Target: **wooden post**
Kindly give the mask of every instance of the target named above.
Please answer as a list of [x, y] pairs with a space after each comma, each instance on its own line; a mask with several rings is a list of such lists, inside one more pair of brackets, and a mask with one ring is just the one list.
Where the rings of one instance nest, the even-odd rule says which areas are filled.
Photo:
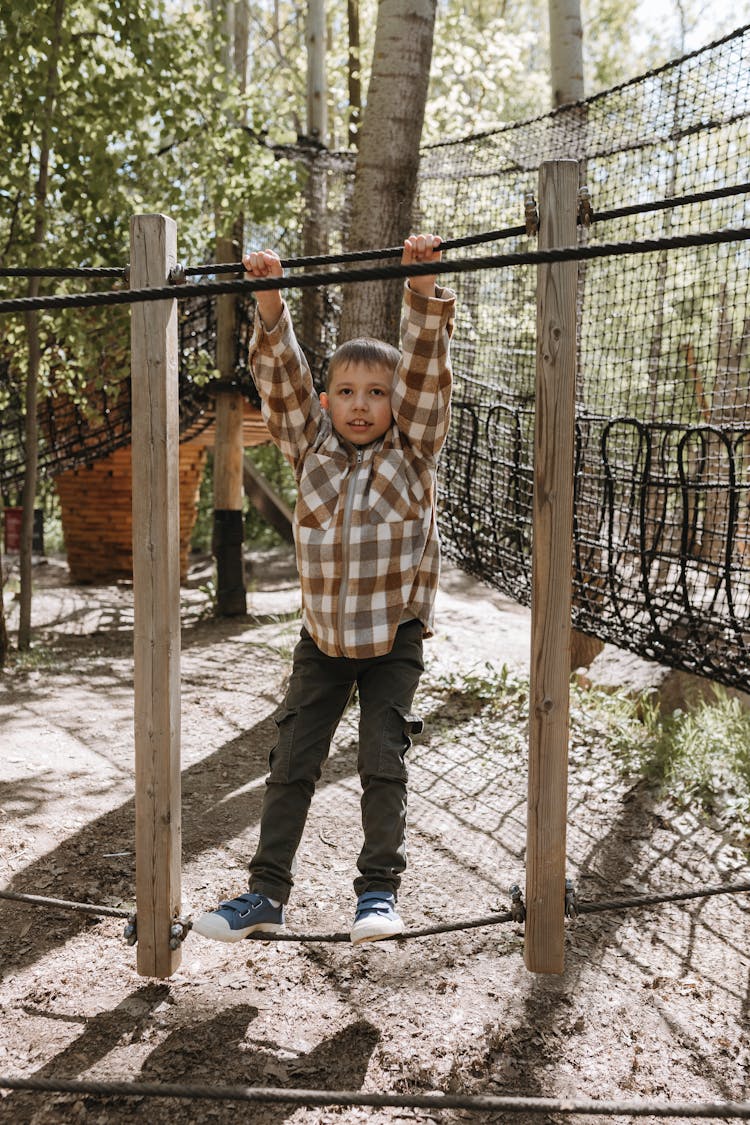
[[[213, 552], [217, 567], [217, 613], [225, 617], [246, 614], [243, 543], [244, 535], [242, 511], [243, 503], [243, 423], [244, 401], [242, 393], [229, 386], [216, 395], [216, 429], [213, 472], [214, 502]], [[217, 350], [216, 357], [220, 378], [230, 383], [234, 376], [237, 339], [237, 308], [235, 295], [230, 294], [217, 297]], [[237, 261], [240, 251], [235, 242], [226, 238], [218, 238], [216, 246], [217, 261]]]
[[[137, 970], [142, 976], [167, 977], [180, 965], [181, 949], [170, 949], [170, 927], [181, 908], [180, 869], [181, 835], [180, 794], [180, 614], [179, 589], [178, 368], [177, 304], [175, 300], [134, 304], [131, 312], [132, 412], [134, 641]], [[166, 285], [169, 270], [176, 265], [176, 227], [174, 221], [161, 215], [141, 215], [131, 220], [131, 286], [135, 288]]]
[[[575, 428], [576, 314], [577, 262], [540, 265], [538, 272], [537, 307], [537, 355], [531, 623], [531, 660], [525, 963], [531, 972], [562, 973], [564, 966], [564, 920], [569, 712], [574, 434]], [[539, 249], [576, 245], [578, 172], [576, 160], [544, 162], [539, 174]]]

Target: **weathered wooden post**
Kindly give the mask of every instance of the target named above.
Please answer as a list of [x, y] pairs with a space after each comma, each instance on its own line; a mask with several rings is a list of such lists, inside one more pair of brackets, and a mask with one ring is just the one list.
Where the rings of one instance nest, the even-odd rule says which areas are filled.
[[[243, 432], [244, 396], [231, 385], [235, 372], [237, 337], [237, 299], [233, 293], [217, 297], [217, 345], [216, 360], [221, 382], [227, 384], [216, 393], [216, 433], [214, 445], [213, 483], [214, 497], [213, 550], [217, 568], [217, 614], [224, 616], [243, 615], [247, 609], [243, 549]], [[241, 251], [232, 239], [218, 238], [216, 246], [217, 261], [236, 261]]]
[[[564, 967], [564, 939], [571, 604], [574, 440], [575, 428], [576, 316], [577, 262], [539, 265], [537, 289], [537, 358], [534, 463], [529, 752], [525, 963], [530, 972], [561, 973]], [[576, 246], [578, 167], [574, 159], [544, 162], [539, 173], [539, 249]]]
[[[170, 947], [170, 929], [181, 908], [179, 509], [178, 450], [178, 360], [177, 301], [169, 300], [133, 304], [131, 316], [132, 394], [134, 643], [137, 969], [143, 976], [168, 977], [180, 965], [181, 951]], [[138, 288], [166, 285], [170, 269], [176, 265], [176, 224], [163, 215], [140, 215], [131, 220], [131, 287]]]

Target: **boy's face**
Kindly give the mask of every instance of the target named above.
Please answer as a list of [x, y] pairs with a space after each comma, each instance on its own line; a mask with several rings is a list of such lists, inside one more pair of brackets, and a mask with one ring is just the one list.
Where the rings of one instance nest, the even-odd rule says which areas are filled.
[[329, 411], [334, 429], [343, 438], [356, 446], [364, 446], [376, 440], [388, 430], [392, 422], [391, 393], [393, 373], [389, 368], [380, 365], [374, 366], [354, 362], [336, 368], [329, 385], [328, 392], [320, 395], [321, 405]]

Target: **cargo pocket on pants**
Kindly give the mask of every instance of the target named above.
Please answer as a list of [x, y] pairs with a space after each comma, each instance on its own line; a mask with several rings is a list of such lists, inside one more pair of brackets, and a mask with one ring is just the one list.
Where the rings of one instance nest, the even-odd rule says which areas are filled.
[[412, 735], [420, 734], [424, 727], [423, 721], [413, 713], [400, 710], [394, 707], [390, 710], [384, 726], [378, 765], [378, 772], [380, 776], [392, 778], [405, 782], [409, 779], [405, 760], [406, 754], [412, 744]]
[[288, 783], [290, 775], [291, 753], [294, 737], [297, 714], [297, 709], [288, 709], [282, 704], [273, 715], [277, 728], [277, 740], [269, 755], [269, 780], [281, 783]]

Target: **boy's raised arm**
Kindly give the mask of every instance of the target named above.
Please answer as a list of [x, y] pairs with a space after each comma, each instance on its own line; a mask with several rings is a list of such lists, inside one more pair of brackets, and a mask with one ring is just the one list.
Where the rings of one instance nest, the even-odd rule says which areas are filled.
[[[450, 289], [436, 286], [435, 274], [410, 277], [404, 291], [405, 309], [401, 329], [402, 357], [396, 372], [392, 395], [392, 410], [397, 427], [413, 448], [429, 461], [436, 457], [445, 440], [450, 420], [450, 401], [452, 378], [448, 343], [452, 335], [455, 295]], [[441, 258], [441, 239], [436, 234], [411, 235], [404, 243], [402, 264], [407, 265], [419, 262], [438, 262]]]
[[[246, 273], [246, 278], [253, 279], [270, 277], [279, 278], [283, 276], [283, 270], [280, 259], [274, 251], [267, 249], [262, 251], [252, 251], [245, 255], [242, 260]], [[280, 290], [259, 291], [255, 295], [258, 308], [264, 327], [269, 330], [273, 329], [281, 316], [283, 306]]]

